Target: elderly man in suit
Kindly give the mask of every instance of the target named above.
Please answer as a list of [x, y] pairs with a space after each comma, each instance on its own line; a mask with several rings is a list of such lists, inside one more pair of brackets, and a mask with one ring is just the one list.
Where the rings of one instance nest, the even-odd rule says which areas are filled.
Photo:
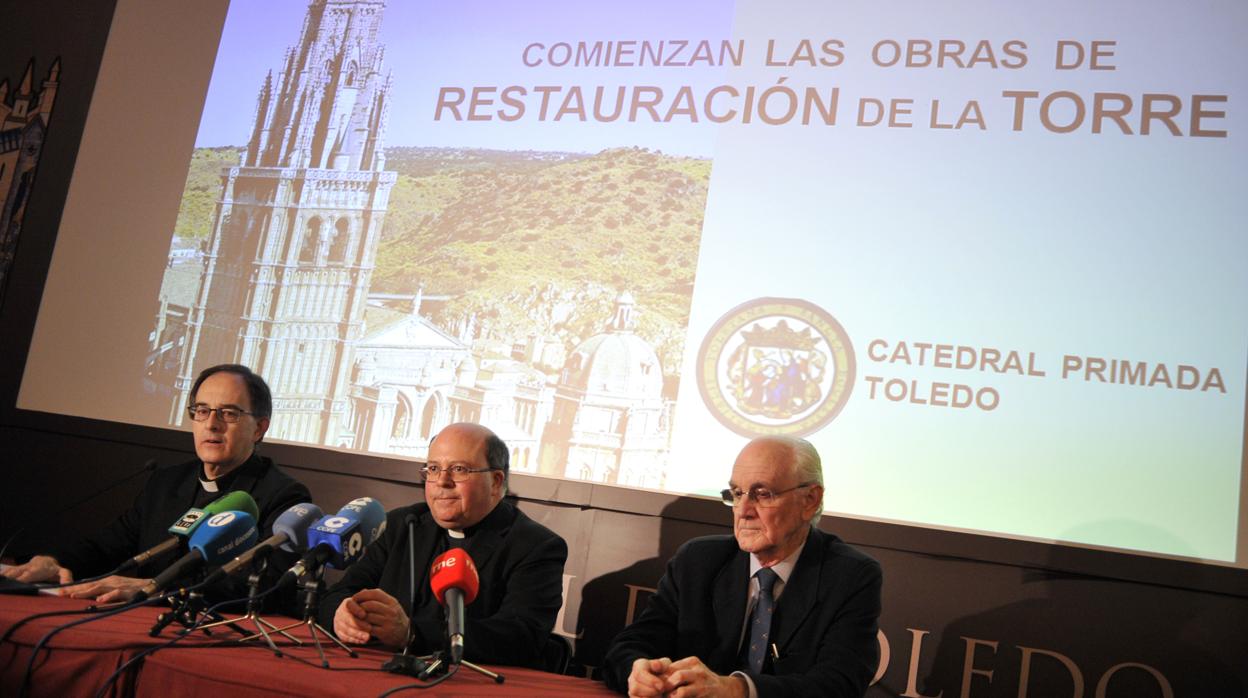
[[[465, 609], [465, 659], [475, 662], [540, 667], [543, 649], [562, 603], [562, 575], [567, 556], [566, 541], [505, 501], [509, 466], [508, 448], [500, 438], [481, 425], [463, 423], [448, 425], [432, 440], [423, 473], [425, 502], [389, 511], [385, 531], [320, 601], [319, 620], [345, 642], [359, 644], [374, 640], [391, 649], [407, 647], [418, 655], [443, 648], [445, 616], [429, 585], [430, 567], [436, 557], [452, 547], [462, 547], [475, 562], [481, 585], [476, 600]], [[411, 598], [410, 551], [414, 551], [416, 575], [415, 598]], [[409, 542], [409, 515], [414, 521], [414, 538]]]
[[821, 514], [824, 489], [820, 459], [812, 445], [801, 439], [766, 437], [749, 442], [737, 457], [723, 501], [733, 507], [734, 534], [693, 539], [676, 552], [645, 611], [616, 637], [605, 659], [604, 672], [608, 686], [633, 696], [863, 696], [878, 664], [877, 625], [881, 607], [882, 574], [878, 562], [813, 526]]

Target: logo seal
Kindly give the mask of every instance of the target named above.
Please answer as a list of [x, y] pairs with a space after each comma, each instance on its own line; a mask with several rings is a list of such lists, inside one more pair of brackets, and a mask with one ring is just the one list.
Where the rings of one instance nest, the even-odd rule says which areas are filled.
[[852, 344], [843, 327], [826, 310], [801, 299], [759, 298], [733, 308], [715, 323], [700, 346], [696, 373], [699, 390], [705, 405], [725, 427], [748, 438], [779, 435], [801, 438], [818, 430], [835, 418], [847, 403], [853, 388], [856, 364]]

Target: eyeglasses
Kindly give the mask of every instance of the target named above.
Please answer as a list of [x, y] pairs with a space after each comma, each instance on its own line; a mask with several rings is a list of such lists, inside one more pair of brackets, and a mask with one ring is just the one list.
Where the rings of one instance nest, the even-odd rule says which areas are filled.
[[467, 480], [471, 474], [491, 471], [490, 467], [474, 469], [462, 464], [456, 464], [448, 466], [442, 466], [434, 464], [425, 466], [420, 469], [421, 474], [425, 480], [439, 480], [443, 473], [450, 473], [451, 479], [456, 482], [462, 482]]
[[227, 407], [213, 408], [200, 404], [188, 406], [187, 411], [192, 420], [199, 422], [207, 421], [212, 413], [216, 412], [222, 421], [228, 424], [237, 423], [242, 415], [254, 415], [254, 413], [245, 411], [235, 407]]
[[737, 488], [729, 488], [721, 491], [721, 496], [724, 504], [728, 506], [735, 506], [741, 503], [746, 498], [753, 500], [756, 506], [766, 508], [778, 506], [780, 496], [789, 492], [812, 486], [817, 483], [807, 482], [785, 490], [775, 491], [759, 486], [752, 487], [748, 492]]

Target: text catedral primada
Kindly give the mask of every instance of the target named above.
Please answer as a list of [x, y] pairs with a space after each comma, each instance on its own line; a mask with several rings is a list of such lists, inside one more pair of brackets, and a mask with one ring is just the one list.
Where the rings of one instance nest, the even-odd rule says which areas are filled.
[[[892, 341], [876, 338], [867, 344], [867, 359], [878, 364], [973, 372], [991, 375], [1012, 375], [1044, 379], [1051, 376], [1044, 360], [1035, 352], [920, 341]], [[1228, 393], [1219, 367], [1206, 368], [1182, 363], [1155, 362], [1070, 354], [1064, 354], [1053, 376], [1065, 380], [1160, 389]], [[925, 380], [866, 374], [869, 398], [937, 407], [975, 408], [985, 411], [995, 410], [1001, 403], [1001, 392], [994, 386], [973, 386], [966, 383], [943, 380]]]

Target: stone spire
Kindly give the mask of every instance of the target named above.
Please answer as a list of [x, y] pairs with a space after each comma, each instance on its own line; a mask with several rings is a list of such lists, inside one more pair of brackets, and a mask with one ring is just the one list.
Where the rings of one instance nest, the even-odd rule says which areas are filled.
[[313, 0], [308, 9], [299, 43], [287, 51], [284, 67], [275, 78], [270, 72], [258, 93], [255, 122], [243, 166], [270, 167], [301, 167], [347, 171], [380, 171], [384, 164], [382, 156], [391, 76], [384, 73], [384, 51], [379, 41], [379, 29], [385, 4], [383, 0]]

